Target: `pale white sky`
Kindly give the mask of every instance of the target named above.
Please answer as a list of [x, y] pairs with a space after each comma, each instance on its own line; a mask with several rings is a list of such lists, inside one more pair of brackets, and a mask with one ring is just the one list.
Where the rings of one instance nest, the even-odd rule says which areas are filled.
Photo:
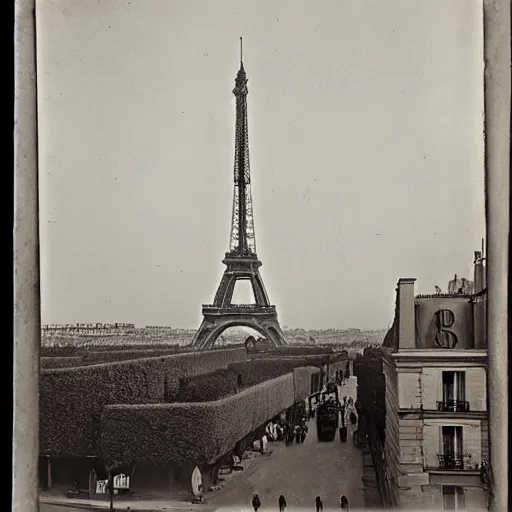
[[249, 129], [256, 240], [263, 278], [282, 325], [310, 328], [348, 327], [385, 328], [392, 319], [395, 284], [399, 277], [417, 277], [417, 292], [432, 293], [436, 284], [444, 289], [454, 273], [469, 277], [473, 250], [478, 249], [485, 234], [483, 182], [483, 42], [480, 1], [465, 0], [359, 0], [288, 1], [37, 0], [38, 44], [42, 322], [47, 323], [116, 322], [196, 328], [201, 321], [201, 304], [211, 302], [224, 270], [221, 260], [228, 247], [231, 211], [235, 111], [232, 90], [239, 63], [239, 36], [244, 37], [244, 64], [249, 80]]

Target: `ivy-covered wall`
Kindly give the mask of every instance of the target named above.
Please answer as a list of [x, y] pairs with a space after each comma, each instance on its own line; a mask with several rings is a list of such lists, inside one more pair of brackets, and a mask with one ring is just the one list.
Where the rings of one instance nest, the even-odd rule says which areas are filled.
[[72, 455], [77, 456], [96, 455], [99, 451], [100, 429], [100, 418], [103, 407], [108, 404], [127, 404], [160, 403], [172, 400], [178, 394], [179, 378], [206, 373], [225, 367], [231, 362], [245, 360], [246, 352], [244, 348], [190, 353], [63, 369], [42, 369], [40, 379], [40, 453], [52, 455]]
[[155, 461], [179, 465], [184, 464], [211, 464], [234, 448], [237, 442], [294, 403], [294, 375], [290, 373], [245, 389], [239, 393], [214, 402], [132, 405], [109, 405], [104, 408], [101, 424], [101, 455], [106, 461], [121, 460], [125, 463], [136, 461]]

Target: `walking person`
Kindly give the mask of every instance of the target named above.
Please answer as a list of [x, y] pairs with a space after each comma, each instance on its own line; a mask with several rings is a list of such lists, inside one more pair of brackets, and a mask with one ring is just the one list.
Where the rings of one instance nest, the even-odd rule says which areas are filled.
[[261, 501], [257, 493], [255, 492], [252, 497], [252, 505], [254, 512], [257, 512], [261, 506]]
[[349, 510], [349, 503], [347, 497], [344, 495], [342, 495], [340, 499], [340, 505], [342, 510]]
[[299, 425], [296, 425], [294, 431], [295, 429], [295, 440], [297, 444], [300, 444], [301, 440], [301, 430]]
[[284, 511], [286, 507], [286, 500], [284, 496], [285, 495], [280, 495], [278, 501], [279, 510], [280, 512], [284, 512]]
[[345, 403], [344, 403], [340, 405], [340, 409], [341, 423], [342, 425], [340, 426], [344, 427], [345, 425]]
[[293, 444], [294, 436], [294, 431], [291, 425], [289, 427], [288, 425], [287, 436], [287, 440], [288, 446], [291, 446]]
[[316, 501], [316, 512], [324, 511], [323, 510], [323, 503], [320, 497], [321, 496], [316, 496], [315, 503]]
[[300, 438], [301, 444], [304, 443], [306, 436], [307, 431], [307, 427], [308, 426], [304, 425], [301, 430]]

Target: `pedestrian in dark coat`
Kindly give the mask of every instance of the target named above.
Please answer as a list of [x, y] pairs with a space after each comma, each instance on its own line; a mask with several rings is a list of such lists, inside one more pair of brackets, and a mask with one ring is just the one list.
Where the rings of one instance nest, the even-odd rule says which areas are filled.
[[316, 502], [316, 512], [324, 511], [323, 510], [323, 503], [320, 497], [321, 496], [317, 496], [315, 500]]
[[340, 505], [342, 510], [349, 510], [349, 503], [347, 497], [344, 495], [342, 495], [340, 499]]
[[253, 493], [252, 502], [252, 506], [255, 512], [259, 511], [258, 510], [261, 506], [261, 501], [257, 493]]
[[292, 427], [290, 425], [286, 434], [287, 443], [289, 446], [293, 444], [294, 436], [294, 431]]
[[278, 500], [279, 510], [281, 512], [282, 512], [285, 510], [286, 506], [286, 500], [284, 496], [282, 495], [280, 495]]
[[343, 405], [340, 406], [341, 419], [341, 423], [344, 428], [345, 425], [345, 406]]

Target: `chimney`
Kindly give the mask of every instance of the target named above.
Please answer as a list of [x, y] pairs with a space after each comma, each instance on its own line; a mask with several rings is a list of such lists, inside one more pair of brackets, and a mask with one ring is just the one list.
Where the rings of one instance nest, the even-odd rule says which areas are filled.
[[414, 284], [416, 279], [412, 278], [401, 278], [398, 282], [398, 349], [412, 349], [416, 348], [415, 339], [415, 320], [414, 297]]
[[486, 287], [485, 278], [484, 259], [481, 251], [474, 251], [474, 293], [477, 293], [483, 290]]

